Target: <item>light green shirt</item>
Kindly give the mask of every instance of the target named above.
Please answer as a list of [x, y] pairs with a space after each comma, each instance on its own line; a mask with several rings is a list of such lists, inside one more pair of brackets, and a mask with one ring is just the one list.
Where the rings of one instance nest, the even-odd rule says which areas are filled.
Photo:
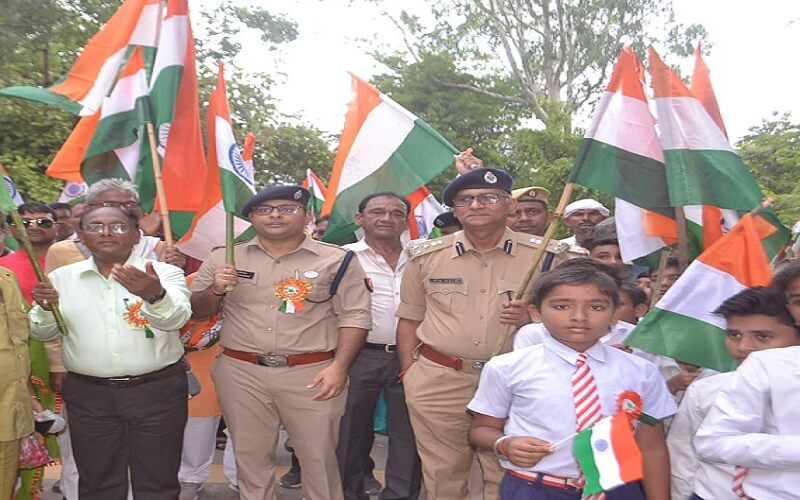
[[[63, 338], [64, 345], [63, 356], [65, 367], [72, 372], [99, 377], [111, 377], [146, 374], [166, 367], [178, 361], [185, 352], [177, 332], [191, 317], [190, 296], [182, 270], [166, 263], [151, 261], [167, 294], [164, 298], [152, 305], [130, 292], [111, 277], [105, 278], [98, 270], [92, 257], [57, 269], [47, 275], [59, 294], [59, 306], [66, 323], [69, 335]], [[32, 338], [43, 341], [56, 340], [60, 335], [52, 313], [43, 309], [37, 304], [30, 310], [29, 317]], [[147, 260], [132, 254], [126, 263], [144, 270]]]

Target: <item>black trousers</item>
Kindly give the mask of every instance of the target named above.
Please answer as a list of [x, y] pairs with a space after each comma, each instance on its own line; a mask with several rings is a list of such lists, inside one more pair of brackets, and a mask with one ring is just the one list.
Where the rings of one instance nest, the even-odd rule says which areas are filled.
[[386, 471], [386, 485], [378, 498], [382, 500], [414, 500], [418, 497], [421, 486], [421, 463], [417, 453], [413, 431], [410, 422], [402, 384], [398, 382], [399, 364], [396, 353], [388, 353], [383, 351], [363, 348], [349, 370], [350, 381], [345, 413], [341, 425], [337, 456], [341, 473], [345, 500], [369, 500], [364, 491], [364, 477], [373, 440], [373, 416], [379, 395], [383, 389], [387, 405], [388, 443]]
[[178, 479], [184, 431], [188, 413], [186, 373], [179, 368], [167, 377], [127, 387], [115, 387], [87, 382], [71, 374], [67, 375], [63, 390], [63, 396], [69, 408], [68, 417], [73, 451], [79, 475], [79, 500], [126, 500], [129, 474], [135, 500], [177, 500], [181, 491]]

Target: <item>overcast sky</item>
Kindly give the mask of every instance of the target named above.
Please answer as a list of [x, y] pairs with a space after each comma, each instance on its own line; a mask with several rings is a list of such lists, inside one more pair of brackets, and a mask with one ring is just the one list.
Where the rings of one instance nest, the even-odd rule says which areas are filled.
[[[773, 111], [792, 112], [794, 120], [800, 119], [800, 65], [797, 61], [797, 51], [800, 46], [800, 0], [674, 0], [676, 15], [680, 23], [702, 23], [709, 33], [713, 48], [706, 60], [729, 134], [734, 141], [747, 133], [748, 128], [771, 116]], [[330, 133], [340, 133], [350, 93], [349, 69], [365, 79], [384, 70], [366, 52], [366, 48], [377, 44], [400, 47], [400, 40], [396, 31], [373, 4], [343, 0], [284, 0], [266, 3], [267, 8], [284, 13], [298, 22], [300, 38], [282, 48], [279, 62], [265, 56], [259, 43], [244, 43], [244, 58], [257, 68], [267, 64], [286, 75], [275, 91], [280, 111], [300, 115], [302, 119]], [[404, 0], [403, 6], [414, 9], [425, 5], [421, 0]], [[692, 59], [685, 59], [685, 75], [691, 71]]]

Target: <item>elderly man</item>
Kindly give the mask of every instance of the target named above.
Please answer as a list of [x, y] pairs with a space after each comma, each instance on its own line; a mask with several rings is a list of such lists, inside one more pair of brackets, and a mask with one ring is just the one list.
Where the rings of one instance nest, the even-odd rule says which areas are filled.
[[90, 258], [59, 268], [49, 274], [51, 283], [38, 283], [32, 292], [36, 303], [30, 313], [31, 337], [45, 341], [60, 337], [61, 333], [51, 311], [55, 306], [61, 310], [69, 335], [64, 338], [63, 361], [69, 372], [61, 392], [69, 408], [68, 418], [73, 451], [79, 475], [79, 495], [82, 500], [122, 500], [127, 497], [129, 473], [135, 498], [175, 500], [181, 491], [177, 477], [187, 414], [187, 386], [179, 328], [190, 318], [189, 294], [182, 271], [174, 266], [141, 257], [132, 251], [140, 239], [137, 216], [130, 208], [102, 207], [83, 215], [80, 230], [81, 243], [89, 250]]
[[372, 327], [365, 344], [352, 365], [346, 410], [341, 426], [338, 456], [346, 500], [369, 500], [365, 490], [365, 479], [373, 437], [373, 415], [381, 390], [386, 398], [389, 443], [387, 452], [386, 487], [379, 494], [380, 499], [413, 500], [418, 497], [421, 483], [420, 461], [416, 451], [402, 384], [398, 383], [399, 363], [396, 350], [396, 311], [400, 301], [399, 293], [402, 275], [408, 256], [401, 241], [401, 236], [406, 229], [411, 205], [407, 200], [392, 192], [379, 192], [367, 196], [360, 203], [354, 220], [364, 230], [364, 239], [344, 247], [354, 252], [372, 285]]
[[301, 186], [267, 187], [251, 198], [242, 209], [250, 218], [256, 237], [234, 248], [236, 267], [226, 264], [224, 248], [212, 251], [191, 285], [193, 310], [196, 318], [206, 317], [224, 307], [225, 319], [220, 338], [223, 353], [212, 366], [212, 375], [217, 387], [224, 418], [229, 427], [235, 450], [240, 492], [244, 500], [274, 500], [274, 456], [280, 423], [285, 425], [303, 470], [303, 496], [309, 500], [342, 500], [342, 488], [336, 455], [340, 421], [345, 409], [347, 373], [372, 326], [368, 282], [359, 262], [340, 247], [313, 240], [303, 233], [311, 215], [306, 208], [310, 194]]
[[609, 210], [596, 200], [590, 199], [581, 199], [567, 205], [564, 212], [563, 219], [565, 224], [572, 229], [573, 235], [561, 241], [569, 244], [583, 247], [592, 236], [596, 225], [606, 219], [610, 214]]
[[532, 186], [512, 190], [512, 198], [517, 201], [517, 207], [510, 215], [507, 222], [508, 227], [515, 231], [533, 235], [542, 236], [551, 220], [553, 215], [552, 211], [548, 207], [548, 199], [550, 194], [549, 190], [542, 187]]
[[[407, 403], [422, 465], [425, 489], [430, 500], [462, 500], [470, 497], [468, 484], [475, 451], [469, 444], [467, 438], [471, 418], [464, 409], [476, 390], [482, 365], [491, 357], [495, 344], [506, 328], [519, 326], [527, 322], [523, 301], [511, 301], [531, 263], [532, 256], [539, 244], [536, 238], [509, 230], [506, 226], [508, 216], [516, 209], [517, 202], [511, 198], [512, 177], [502, 169], [476, 168], [456, 178], [445, 189], [443, 199], [464, 227], [463, 231], [435, 240], [419, 242], [410, 248], [412, 258], [406, 265], [402, 281], [397, 334], [398, 353]], [[483, 473], [485, 500], [497, 500], [503, 473], [493, 453], [477, 452]], [[555, 244], [551, 247], [560, 263], [568, 246]], [[507, 351], [511, 346], [510, 336], [503, 348]]]

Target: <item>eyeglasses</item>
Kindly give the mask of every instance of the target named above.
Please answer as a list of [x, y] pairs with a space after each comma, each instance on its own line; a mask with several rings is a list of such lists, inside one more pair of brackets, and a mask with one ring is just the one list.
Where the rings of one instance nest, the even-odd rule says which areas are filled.
[[140, 206], [140, 203], [136, 201], [118, 202], [120, 201], [106, 201], [102, 202], [89, 203], [88, 206], [94, 208], [105, 207], [124, 208], [132, 208]]
[[258, 205], [252, 209], [252, 213], [259, 216], [266, 215], [270, 215], [276, 208], [280, 214], [289, 215], [298, 213], [305, 208], [301, 205], [291, 204], [286, 204], [277, 206], [269, 205]]
[[83, 226], [83, 231], [87, 233], [96, 234], [103, 234], [108, 227], [108, 233], [119, 235], [124, 234], [130, 230], [131, 225], [126, 223], [113, 223], [109, 224], [95, 223], [90, 223]]
[[476, 200], [483, 205], [489, 205], [498, 203], [502, 199], [507, 199], [511, 197], [507, 194], [489, 193], [482, 193], [477, 195], [467, 195], [455, 197], [453, 200], [453, 205], [457, 207], [465, 207], [471, 205], [475, 199]]
[[[45, 229], [51, 228], [56, 223], [52, 219], [44, 218], [38, 218], [36, 219], [22, 219], [23, 226], [26, 228], [30, 227], [32, 225]], [[9, 225], [16, 226], [13, 222]]]

